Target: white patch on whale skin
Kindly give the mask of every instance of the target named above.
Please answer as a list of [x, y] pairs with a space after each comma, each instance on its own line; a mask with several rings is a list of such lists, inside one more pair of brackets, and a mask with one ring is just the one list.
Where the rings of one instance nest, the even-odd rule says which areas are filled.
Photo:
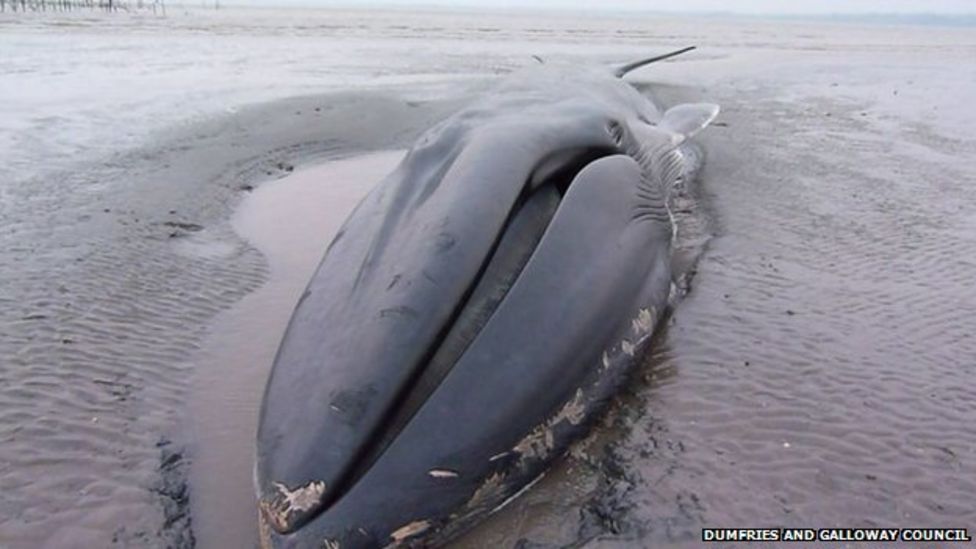
[[657, 311], [655, 307], [651, 306], [652, 307], [639, 309], [637, 316], [632, 321], [632, 330], [635, 337], [634, 348], [638, 347], [648, 340], [653, 333], [657, 317]]
[[309, 510], [321, 501], [321, 496], [324, 494], [326, 486], [323, 481], [314, 481], [294, 490], [290, 490], [284, 484], [276, 482], [272, 483], [282, 496], [283, 500], [283, 505], [289, 513], [295, 511], [301, 512]]
[[579, 387], [574, 395], [559, 411], [546, 421], [540, 424], [514, 446], [512, 450], [518, 453], [522, 459], [529, 458], [544, 459], [555, 447], [553, 428], [558, 424], [565, 421], [575, 426], [580, 424], [584, 418], [586, 410], [585, 403], [585, 395]]
[[633, 357], [635, 354], [635, 345], [626, 339], [621, 341], [621, 348], [622, 352], [628, 356]]
[[323, 549], [340, 549], [340, 544], [338, 541], [330, 539], [324, 539], [323, 542]]
[[563, 420], [568, 421], [573, 425], [577, 425], [583, 420], [585, 413], [584, 397], [582, 389], [577, 389], [573, 399], [566, 403], [559, 413], [555, 416], [551, 422], [553, 425]]
[[393, 542], [393, 547], [401, 543], [408, 538], [422, 533], [430, 528], [430, 522], [427, 520], [419, 520], [407, 524], [394, 531], [391, 535]]
[[312, 481], [305, 485], [292, 490], [282, 483], [275, 482], [271, 483], [278, 490], [278, 497], [271, 501], [261, 499], [259, 506], [265, 518], [280, 530], [288, 528], [293, 513], [301, 513], [314, 508], [320, 504], [322, 496], [327, 488], [324, 481]]
[[459, 473], [455, 471], [447, 469], [436, 468], [432, 469], [428, 473], [428, 475], [434, 478], [455, 478], [459, 477]]
[[631, 328], [634, 335], [639, 337], [642, 332], [642, 327], [636, 318], [632, 319]]
[[672, 282], [669, 287], [668, 303], [673, 307], [681, 296], [681, 290], [677, 285]]
[[655, 312], [653, 307], [649, 308], [641, 308], [638, 313], [637, 317], [632, 321], [632, 325], [635, 335], [640, 336], [646, 335], [648, 333], [652, 330], [654, 323]]
[[512, 450], [520, 455], [521, 458], [531, 457], [541, 459], [547, 456], [554, 446], [554, 438], [549, 422], [545, 422], [539, 425], [513, 447]]

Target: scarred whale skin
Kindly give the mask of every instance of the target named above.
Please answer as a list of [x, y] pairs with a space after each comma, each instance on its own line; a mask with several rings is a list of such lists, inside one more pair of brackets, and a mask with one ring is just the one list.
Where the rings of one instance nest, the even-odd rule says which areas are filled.
[[[256, 481], [259, 498], [262, 543], [270, 547], [342, 547], [428, 546], [443, 543], [504, 503], [543, 473], [551, 461], [582, 435], [646, 346], [667, 304], [671, 287], [670, 254], [674, 230], [667, 206], [667, 190], [691, 173], [686, 141], [718, 114], [715, 105], [682, 105], [663, 112], [629, 85], [605, 70], [543, 67], [514, 74], [481, 101], [443, 121], [421, 137], [399, 166], [363, 200], [336, 236], [295, 311], [279, 349], [265, 393], [259, 427]], [[538, 219], [544, 220], [539, 232], [518, 232]]]

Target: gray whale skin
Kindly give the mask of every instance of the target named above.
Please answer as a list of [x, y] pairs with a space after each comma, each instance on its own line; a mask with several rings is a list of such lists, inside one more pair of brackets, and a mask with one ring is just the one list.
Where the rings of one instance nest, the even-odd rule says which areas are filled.
[[358, 205], [330, 246], [292, 315], [267, 383], [259, 423], [255, 477], [262, 545], [279, 548], [423, 547], [441, 545], [512, 499], [545, 472], [550, 463], [583, 435], [643, 351], [668, 304], [671, 287], [670, 255], [674, 229], [667, 203], [669, 189], [693, 175], [701, 156], [689, 139], [715, 119], [717, 105], [683, 104], [663, 112], [621, 78], [626, 72], [663, 56], [607, 70], [539, 66], [512, 74], [483, 99], [423, 133], [397, 168]]

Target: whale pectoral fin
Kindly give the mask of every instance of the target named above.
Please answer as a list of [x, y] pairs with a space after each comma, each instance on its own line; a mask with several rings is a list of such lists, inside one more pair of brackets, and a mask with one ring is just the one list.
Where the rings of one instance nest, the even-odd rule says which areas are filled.
[[718, 105], [707, 103], [690, 103], [674, 106], [666, 111], [658, 127], [682, 136], [686, 139], [692, 137], [710, 124], [717, 116], [720, 110]]

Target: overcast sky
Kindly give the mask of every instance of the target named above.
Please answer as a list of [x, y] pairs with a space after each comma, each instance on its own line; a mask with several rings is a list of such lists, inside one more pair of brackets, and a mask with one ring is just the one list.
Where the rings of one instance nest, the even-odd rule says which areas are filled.
[[223, 4], [254, 5], [342, 5], [346, 6], [363, 5], [426, 5], [468, 7], [503, 7], [560, 8], [577, 9], [584, 6], [591, 8], [598, 6], [603, 9], [696, 12], [732, 12], [756, 14], [895, 13], [976, 13], [976, 0], [609, 0], [602, 2], [586, 2], [563, 0], [341, 0], [223, 0]]

